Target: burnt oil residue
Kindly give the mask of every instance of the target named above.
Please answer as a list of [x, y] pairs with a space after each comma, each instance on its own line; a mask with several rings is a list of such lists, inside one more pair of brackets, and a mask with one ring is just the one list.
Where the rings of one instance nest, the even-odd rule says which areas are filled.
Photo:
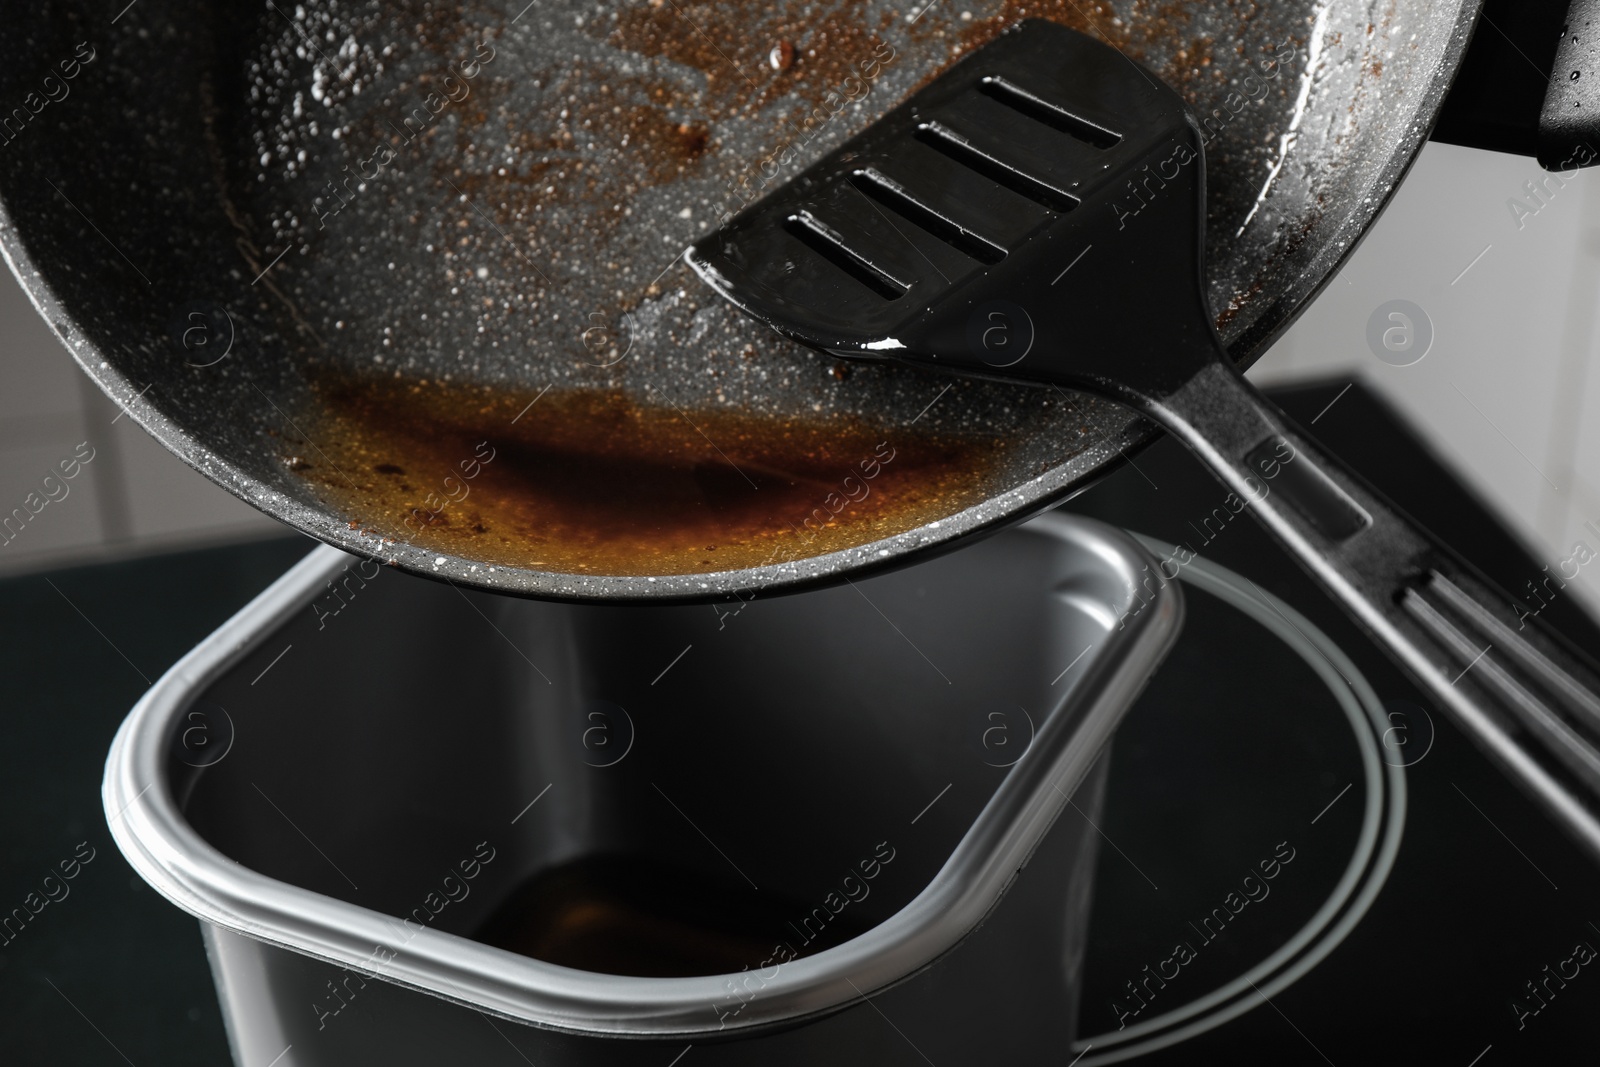
[[[218, 138], [232, 144], [233, 190], [272, 291], [295, 316], [296, 361], [326, 368], [291, 413], [308, 441], [284, 445], [282, 490], [313, 495], [370, 537], [359, 548], [410, 559], [406, 547], [483, 564], [587, 576], [705, 574], [868, 545], [1025, 487], [1125, 432], [1129, 417], [1112, 405], [999, 382], [948, 383], [897, 365], [838, 366], [759, 327], [711, 293], [677, 257], [688, 244], [873, 121], [938, 72], [1021, 18], [1048, 17], [1110, 41], [1175, 85], [1206, 114], [1284, 41], [1294, 42], [1281, 74], [1207, 145], [1212, 303], [1227, 330], [1244, 329], [1263, 269], [1303, 227], [1267, 209], [1236, 237], [1271, 166], [1295, 96], [1309, 23], [1305, 8], [1242, 2], [1204, 7], [1130, 0], [999, 0], [906, 7], [873, 0], [658, 0], [598, 5], [589, 0], [470, 0], [454, 5], [333, 0], [262, 13], [243, 73], [241, 122]], [[812, 539], [786, 532], [882, 441], [898, 451], [873, 490]], [[425, 525], [403, 521], [483, 439], [501, 450], [461, 503]], [[507, 437], [498, 426], [547, 385], [550, 391]]]
[[285, 458], [323, 497], [369, 534], [492, 565], [596, 575], [694, 574], [780, 563], [869, 543], [946, 517], [982, 499], [985, 473], [1003, 465], [1006, 445], [998, 438], [938, 434], [838, 417], [779, 419], [639, 404], [622, 391], [519, 390], [343, 376], [320, 383], [321, 410], [304, 428], [317, 449]]
[[[689, 11], [671, 0], [649, 0], [617, 11], [612, 29], [598, 28], [607, 43], [624, 52], [665, 59], [695, 69], [706, 77], [704, 92], [707, 105], [724, 114], [736, 110], [756, 110], [777, 101], [792, 109], [797, 104], [818, 104], [847, 78], [858, 74], [856, 59], [873, 51], [895, 19], [894, 10], [862, 0], [835, 0], [819, 4], [776, 3], [698, 3]], [[774, 48], [781, 53], [787, 45], [788, 62], [770, 62]]]

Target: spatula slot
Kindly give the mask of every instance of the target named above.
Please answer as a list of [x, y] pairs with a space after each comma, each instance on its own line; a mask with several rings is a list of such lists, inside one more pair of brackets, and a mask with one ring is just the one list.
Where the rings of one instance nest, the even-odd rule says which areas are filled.
[[919, 124], [913, 135], [914, 139], [997, 184], [1050, 210], [1061, 213], [1069, 211], [1080, 201], [1074, 195], [1038, 179], [979, 148], [966, 138], [943, 124], [935, 121]]
[[998, 263], [1006, 257], [1006, 249], [964, 226], [914, 197], [904, 186], [871, 167], [854, 171], [849, 177], [850, 184], [868, 198], [892, 211], [965, 255], [986, 264]]
[[1075, 114], [1026, 90], [1005, 78], [991, 75], [983, 78], [977, 87], [980, 93], [1026, 116], [1099, 149], [1108, 149], [1115, 146], [1121, 139], [1121, 135]]
[[838, 233], [807, 211], [800, 211], [784, 220], [784, 229], [812, 251], [884, 299], [896, 300], [909, 290], [910, 284], [896, 278], [850, 247]]

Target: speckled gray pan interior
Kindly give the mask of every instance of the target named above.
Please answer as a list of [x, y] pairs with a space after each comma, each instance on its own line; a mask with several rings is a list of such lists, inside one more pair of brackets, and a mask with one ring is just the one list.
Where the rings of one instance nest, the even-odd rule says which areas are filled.
[[[862, 365], [843, 377], [830, 362], [770, 335], [712, 296], [675, 256], [761, 182], [762, 162], [807, 129], [796, 168], [824, 154], [1004, 24], [1026, 16], [1054, 17], [1111, 41], [1177, 86], [1210, 123], [1207, 250], [1212, 305], [1234, 357], [1247, 364], [1288, 324], [1356, 244], [1417, 152], [1466, 43], [1477, 7], [1473, 0], [1182, 3], [962, 0], [893, 5], [874, 0], [741, 2], [464, 0], [460, 4], [258, 0], [232, 5], [140, 0], [135, 4], [7, 3], [0, 62], [0, 245], [37, 305], [86, 371], [139, 423], [196, 469], [253, 505], [322, 540], [427, 575], [514, 594], [564, 598], [706, 598], [807, 584], [896, 561], [1026, 517], [1075, 490], [1153, 432], [1110, 403], [997, 383], [947, 383], [907, 368]], [[640, 405], [776, 419], [844, 417], [950, 435], [993, 435], [1010, 443], [965, 505], [938, 520], [848, 549], [739, 569], [644, 577], [495, 566], [368, 530], [297, 469], [296, 447], [314, 460], [318, 442], [296, 421], [315, 406], [313, 378], [328, 373], [624, 396]]]

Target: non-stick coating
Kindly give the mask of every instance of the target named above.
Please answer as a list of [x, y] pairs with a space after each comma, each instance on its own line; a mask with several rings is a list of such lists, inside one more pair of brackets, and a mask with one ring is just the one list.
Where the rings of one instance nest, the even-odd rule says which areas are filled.
[[[142, 425], [198, 470], [254, 505], [323, 540], [426, 575], [510, 593], [568, 598], [696, 598], [806, 584], [895, 561], [1022, 518], [1071, 492], [1153, 432], [1109, 402], [996, 383], [948, 383], [902, 367], [863, 366], [841, 380], [827, 361], [765, 333], [703, 288], [674, 254], [761, 186], [762, 163], [791, 144], [801, 166], [837, 145], [962, 53], [1023, 16], [1053, 17], [1105, 38], [1177, 86], [1209, 125], [1207, 258], [1220, 331], [1242, 365], [1264, 350], [1347, 256], [1417, 152], [1466, 43], [1476, 2], [1313, 3], [956, 2], [898, 7], [871, 0], [596, 4], [592, 1], [260, 4], [229, 11], [202, 5], [144, 0], [114, 18], [97, 4], [9, 5], [0, 68], [0, 104], [28, 108], [0, 145], [0, 244], [37, 304], [90, 375]], [[740, 570], [646, 576], [582, 575], [486, 564], [370, 533], [289, 461], [288, 437], [314, 461], [318, 442], [300, 423], [317, 404], [312, 382], [329, 373], [621, 395], [638, 404], [785, 418], [858, 418], [876, 426], [1007, 441], [1002, 460], [974, 476], [961, 508], [926, 525], [843, 551]], [[212, 323], [209, 350], [178, 345], [196, 308]], [[594, 338], [619, 339], [620, 361], [592, 345]], [[327, 186], [360, 171], [342, 199]]]

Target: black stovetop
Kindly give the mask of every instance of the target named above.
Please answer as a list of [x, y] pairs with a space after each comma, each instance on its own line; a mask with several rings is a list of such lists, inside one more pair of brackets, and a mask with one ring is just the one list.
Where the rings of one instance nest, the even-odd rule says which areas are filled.
[[[1194, 549], [1290, 603], [1346, 652], [1381, 704], [1380, 761], [1403, 766], [1405, 813], [1399, 846], [1386, 878], [1366, 870], [1363, 885], [1378, 890], [1369, 907], [1313, 968], [1279, 992], [1260, 981], [1230, 1001], [1242, 1014], [1138, 1061], [1152, 1063], [1308, 1064], [1431, 1063], [1480, 1066], [1573, 1061], [1599, 1035], [1600, 969], [1580, 962], [1600, 941], [1600, 873], [1452, 727], [1251, 521], [1206, 522], [1226, 494], [1173, 441], [1165, 440], [1067, 506]], [[1327, 687], [1277, 640], [1208, 597], [1191, 592], [1184, 636], [1116, 737], [1104, 833], [1118, 847], [1101, 851], [1083, 1010], [1084, 1036], [1111, 1035], [1225, 986], [1308, 928], [1360, 847], [1368, 789], [1349, 727]], [[1297, 422], [1504, 588], [1517, 591], [1543, 572], [1532, 556], [1374, 394], [1342, 381], [1277, 391], [1272, 395]], [[1557, 598], [1539, 616], [1590, 653], [1600, 652], [1600, 631], [1571, 598]], [[1270, 883], [1242, 881], [1282, 843], [1295, 854]], [[1085, 1065], [1119, 1045], [1089, 1048]]]
[[[1577, 1060], [1592, 1044], [1600, 971], [1580, 961], [1600, 942], [1600, 872], [1476, 753], [1247, 518], [1232, 521], [1219, 486], [1171, 441], [1161, 441], [1066, 506], [1167, 542], [1184, 543], [1232, 574], [1233, 586], [1283, 598], [1285, 613], [1254, 621], [1213, 592], [1191, 586], [1184, 637], [1118, 733], [1104, 818], [1082, 1012], [1088, 1050], [1062, 1050], [1086, 1065], [1181, 1037], [1137, 1062], [1502, 1064]], [[20, 905], [57, 864], [93, 849], [64, 898], [48, 903], [0, 952], [0, 1030], [7, 1063], [225, 1064], [228, 1053], [196, 924], [145, 887], [115, 851], [98, 800], [102, 763], [116, 726], [150, 681], [309, 549], [303, 538], [282, 539], [13, 579], [0, 584], [5, 604], [0, 789], [7, 813], [0, 862], [0, 912]], [[1542, 567], [1368, 391], [1341, 381], [1275, 392], [1276, 399], [1317, 437], [1506, 588], [1521, 589]], [[1556, 599], [1540, 615], [1585, 648], [1600, 651], [1600, 632], [1571, 599]], [[1338, 701], [1328, 671], [1370, 696], [1365, 721]], [[1337, 651], [1297, 654], [1268, 628], [1326, 639]]]

